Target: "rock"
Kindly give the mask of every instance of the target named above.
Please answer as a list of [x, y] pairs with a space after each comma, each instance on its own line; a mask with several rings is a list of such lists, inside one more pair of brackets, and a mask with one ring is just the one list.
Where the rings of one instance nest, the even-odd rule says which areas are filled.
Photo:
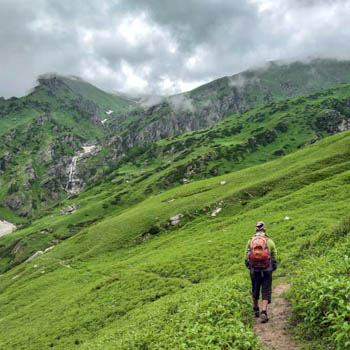
[[21, 208], [25, 202], [25, 198], [23, 194], [19, 193], [18, 193], [11, 195], [5, 202], [5, 204], [9, 209], [13, 210], [17, 210]]
[[47, 248], [44, 250], [44, 254], [45, 253], [55, 248], [55, 246], [51, 246]]
[[322, 139], [322, 135], [319, 134], [311, 140], [310, 143], [311, 144], [315, 143]]
[[220, 211], [221, 213], [222, 208], [218, 208], [210, 215], [213, 217], [215, 217]]
[[226, 181], [222, 181], [221, 180], [220, 185], [225, 185], [226, 183]]
[[36, 258], [37, 257], [44, 254], [43, 251], [37, 251], [37, 252], [27, 259], [25, 262], [29, 262]]
[[147, 241], [151, 236], [151, 234], [147, 232], [148, 233], [144, 233], [141, 237], [141, 240], [139, 241], [143, 242]]
[[286, 220], [290, 220], [290, 218], [291, 217], [287, 216], [283, 219]]
[[56, 239], [49, 241], [49, 245], [50, 244], [56, 245], [60, 243], [60, 241]]
[[180, 214], [178, 214], [174, 216], [169, 219], [171, 225], [174, 226], [178, 224], [184, 216], [181, 212]]
[[77, 208], [77, 206], [75, 203], [65, 208], [60, 211], [61, 215], [71, 214], [75, 212], [76, 212]]
[[28, 209], [24, 209], [20, 214], [19, 212], [19, 216], [22, 217], [28, 217], [28, 216], [30, 212], [30, 210]]

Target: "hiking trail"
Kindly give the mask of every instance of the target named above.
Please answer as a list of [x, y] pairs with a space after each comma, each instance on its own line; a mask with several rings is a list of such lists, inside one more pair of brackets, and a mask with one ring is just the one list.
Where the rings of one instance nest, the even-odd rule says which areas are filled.
[[257, 319], [254, 330], [261, 343], [264, 350], [297, 350], [300, 348], [295, 341], [290, 333], [290, 325], [289, 321], [290, 311], [290, 307], [287, 300], [281, 295], [289, 289], [289, 284], [282, 282], [273, 289], [272, 301], [268, 308], [268, 314], [269, 320], [266, 324], [261, 323], [260, 319]]

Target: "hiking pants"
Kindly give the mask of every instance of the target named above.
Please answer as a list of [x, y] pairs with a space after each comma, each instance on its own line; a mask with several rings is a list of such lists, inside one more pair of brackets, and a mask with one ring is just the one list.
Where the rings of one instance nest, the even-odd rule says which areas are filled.
[[252, 283], [252, 297], [257, 300], [259, 299], [260, 292], [260, 288], [262, 291], [262, 299], [264, 300], [268, 300], [269, 304], [271, 301], [272, 279], [272, 271], [264, 271], [254, 270], [253, 267], [250, 271], [250, 275]]

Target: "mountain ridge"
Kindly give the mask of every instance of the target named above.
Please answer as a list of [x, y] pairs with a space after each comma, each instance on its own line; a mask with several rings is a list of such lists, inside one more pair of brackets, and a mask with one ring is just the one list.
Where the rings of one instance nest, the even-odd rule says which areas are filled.
[[[99, 151], [90, 157], [84, 157], [76, 165], [76, 179], [81, 182], [81, 189], [102, 179], [105, 173], [114, 168], [131, 149], [140, 149], [148, 144], [184, 133], [206, 128], [225, 120], [231, 114], [239, 115], [260, 103], [268, 101], [283, 100], [288, 95], [301, 93], [322, 85], [323, 89], [338, 82], [341, 76], [343, 80], [350, 79], [350, 61], [313, 60], [309, 65], [297, 62], [286, 65], [271, 64], [265, 69], [244, 72], [238, 75], [219, 79], [186, 93], [163, 98], [161, 103], [144, 107], [137, 103], [106, 93], [81, 79], [63, 77], [56, 74], [47, 75], [39, 78], [39, 85], [27, 96], [20, 99], [1, 101], [1, 137], [7, 140], [0, 150], [0, 163], [3, 176], [11, 170], [12, 174], [16, 173], [17, 181], [8, 181], [9, 187], [0, 191], [0, 200], [17, 215], [25, 217], [36, 215], [43, 209], [66, 197], [71, 166], [75, 155], [85, 147], [94, 144]], [[5, 207], [2, 211], [4, 218], [11, 219]], [[305, 82], [310, 78], [314, 79], [309, 87]], [[275, 93], [283, 86], [282, 93]], [[289, 80], [294, 74], [294, 83]]]

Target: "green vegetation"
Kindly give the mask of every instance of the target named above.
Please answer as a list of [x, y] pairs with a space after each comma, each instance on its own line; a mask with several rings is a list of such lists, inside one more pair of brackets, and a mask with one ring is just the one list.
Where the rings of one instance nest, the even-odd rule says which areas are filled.
[[[281, 67], [273, 63], [268, 70], [243, 73], [248, 85], [238, 86], [233, 79], [220, 79], [189, 93], [196, 111], [193, 115], [181, 107], [177, 117], [171, 98], [145, 111], [131, 101], [108, 94], [80, 80], [61, 77], [44, 77], [31, 94], [20, 99], [1, 100], [0, 135], [3, 142], [0, 146], [0, 217], [20, 225], [18, 231], [0, 238], [0, 328], [0, 349], [80, 349], [84, 350], [97, 349], [228, 349], [251, 350], [261, 348], [252, 329], [250, 282], [244, 263], [244, 246], [254, 231], [254, 222], [263, 219], [278, 249], [279, 266], [275, 277], [288, 277], [292, 285], [291, 296], [298, 337], [311, 349], [345, 349], [349, 347], [349, 219], [344, 219], [350, 208], [350, 132], [346, 131], [350, 124], [350, 84], [332, 85], [347, 80], [348, 63], [320, 61], [310, 67], [324, 70], [307, 86], [305, 80], [309, 67], [299, 63]], [[78, 171], [86, 187], [81, 193], [68, 195], [65, 188], [68, 167], [85, 144], [98, 145], [98, 153], [80, 161]], [[238, 113], [232, 106], [215, 121], [207, 119], [213, 101], [227, 102], [240, 88], [246, 108]], [[173, 136], [176, 131], [196, 129], [218, 121], [212, 127]], [[257, 77], [266, 82], [264, 91], [254, 85]], [[24, 262], [37, 251], [45, 252], [29, 262]], [[285, 98], [316, 90], [310, 95]], [[169, 219], [176, 215], [180, 218], [178, 224]], [[104, 124], [106, 110], [113, 110]]]
[[[13, 268], [1, 277], [0, 305], [2, 312], [0, 326], [7, 325], [6, 338], [1, 340], [7, 349], [32, 349], [50, 347], [58, 349], [80, 348], [85, 349], [111, 348], [150, 349], [164, 346], [208, 348], [222, 347], [245, 349], [257, 349], [256, 341], [251, 332], [249, 281], [243, 262], [243, 249], [252, 232], [255, 220], [263, 218], [268, 225], [269, 233], [279, 247], [280, 275], [290, 273], [290, 266], [302, 261], [306, 244], [319, 233], [317, 228], [332, 227], [348, 210], [350, 136], [349, 132], [330, 137], [295, 153], [268, 163], [237, 172], [175, 188], [148, 199], [134, 206], [115, 213], [83, 229], [34, 261]], [[181, 212], [185, 215], [178, 226], [167, 226], [168, 218]], [[60, 217], [61, 223], [65, 220], [71, 221], [83, 214], [78, 211], [74, 214]], [[144, 235], [154, 226], [160, 227], [160, 232], [151, 236]], [[224, 209], [216, 218], [209, 214], [220, 205]], [[37, 225], [50, 225], [51, 217], [38, 220]], [[59, 219], [53, 219], [54, 231], [59, 229]], [[91, 202], [85, 205], [94, 208], [96, 204]]]
[[350, 307], [350, 259], [348, 255], [350, 246], [350, 219], [347, 218], [333, 228], [329, 227], [324, 229], [316, 236], [311, 238], [305, 245], [305, 251], [310, 254], [310, 258], [305, 260], [293, 279], [292, 298], [296, 320], [298, 324], [297, 334], [303, 339], [311, 340], [310, 348], [317, 348], [322, 349], [325, 343], [329, 343], [329, 348], [346, 349], [350, 348], [350, 319], [349, 315]]

